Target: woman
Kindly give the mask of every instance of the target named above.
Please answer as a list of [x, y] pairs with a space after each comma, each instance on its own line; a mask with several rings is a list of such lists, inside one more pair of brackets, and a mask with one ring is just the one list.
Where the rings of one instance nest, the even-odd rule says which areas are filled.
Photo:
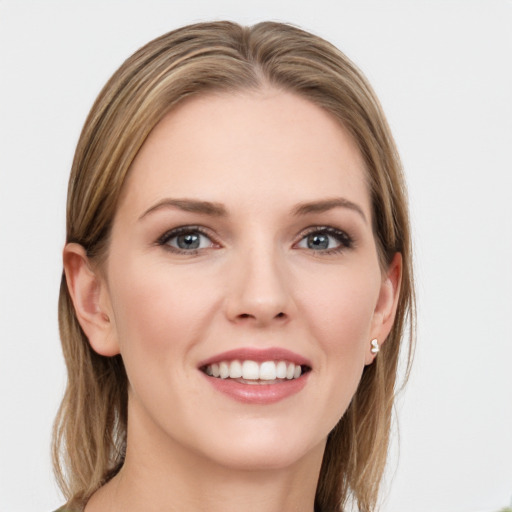
[[317, 37], [285, 24], [262, 23], [248, 29], [226, 21], [185, 27], [155, 39], [128, 59], [105, 86], [86, 121], [76, 152], [68, 191], [67, 234], [59, 308], [61, 336], [68, 369], [68, 386], [55, 426], [54, 454], [57, 476], [68, 502], [65, 509], [91, 512], [145, 510], [264, 510], [325, 511], [343, 510], [352, 499], [362, 511], [373, 511], [386, 457], [400, 343], [407, 321], [415, 318], [409, 225], [404, 184], [396, 150], [379, 103], [361, 73], [334, 47]]

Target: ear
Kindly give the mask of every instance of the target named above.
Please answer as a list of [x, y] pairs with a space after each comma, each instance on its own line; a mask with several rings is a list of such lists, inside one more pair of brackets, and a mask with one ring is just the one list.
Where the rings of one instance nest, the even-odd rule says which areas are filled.
[[65, 246], [63, 254], [64, 269], [68, 288], [75, 310], [77, 318], [92, 347], [99, 355], [112, 356], [119, 354], [119, 350], [108, 288], [105, 280], [100, 274], [99, 270], [93, 268], [90, 263], [85, 250], [80, 244], [70, 243]]
[[365, 364], [372, 364], [376, 354], [372, 354], [370, 340], [377, 339], [379, 346], [383, 344], [390, 332], [393, 325], [396, 313], [400, 291], [400, 287], [402, 275], [402, 254], [396, 253], [393, 258], [383, 277], [377, 302], [372, 321], [371, 333], [366, 354], [366, 359]]

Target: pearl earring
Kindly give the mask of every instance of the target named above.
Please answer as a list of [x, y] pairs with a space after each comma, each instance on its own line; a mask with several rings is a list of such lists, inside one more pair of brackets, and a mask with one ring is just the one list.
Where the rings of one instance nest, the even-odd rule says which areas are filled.
[[371, 342], [371, 353], [373, 354], [377, 354], [380, 350], [379, 346], [378, 341], [377, 339], [373, 339]]

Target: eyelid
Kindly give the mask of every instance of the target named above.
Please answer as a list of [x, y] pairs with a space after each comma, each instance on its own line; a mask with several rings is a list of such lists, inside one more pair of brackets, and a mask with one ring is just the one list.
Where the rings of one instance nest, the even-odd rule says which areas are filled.
[[[156, 245], [162, 246], [171, 252], [179, 254], [185, 254], [192, 255], [204, 250], [221, 246], [213, 233], [209, 229], [199, 225], [182, 225], [168, 230], [161, 235], [156, 241]], [[195, 249], [184, 250], [170, 245], [169, 246], [168, 241], [180, 235], [188, 233], [193, 233], [196, 232], [208, 238], [212, 244], [212, 247]]]
[[320, 250], [316, 251], [312, 249], [305, 249], [319, 255], [324, 254], [333, 254], [354, 248], [354, 239], [347, 231], [327, 225], [320, 225], [318, 226], [311, 226], [302, 231], [294, 245], [295, 246], [298, 244], [308, 236], [314, 233], [326, 234], [332, 236], [338, 240], [339, 246], [330, 249]]
[[[155, 244], [163, 247], [173, 253], [192, 255], [209, 249], [222, 247], [222, 245], [218, 240], [218, 238], [210, 229], [200, 225], [182, 225], [170, 229], [166, 231], [156, 240]], [[354, 244], [354, 238], [345, 230], [326, 225], [317, 225], [308, 227], [301, 231], [293, 245], [295, 247], [308, 236], [314, 233], [326, 234], [336, 239], [340, 243], [336, 247], [320, 250], [315, 250], [307, 248], [300, 248], [319, 255], [323, 254], [327, 255], [342, 252], [353, 248]], [[206, 247], [195, 249], [181, 249], [168, 244], [169, 240], [183, 234], [196, 232], [208, 238], [212, 244], [210, 247]]]

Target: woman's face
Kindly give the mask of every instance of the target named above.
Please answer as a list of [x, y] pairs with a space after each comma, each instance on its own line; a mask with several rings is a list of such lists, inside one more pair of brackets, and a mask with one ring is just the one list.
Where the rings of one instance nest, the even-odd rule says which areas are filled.
[[272, 89], [254, 92], [207, 95], [184, 102], [157, 125], [135, 159], [115, 217], [103, 285], [103, 304], [112, 326], [104, 346], [122, 354], [129, 380], [129, 449], [187, 453], [225, 466], [241, 468], [280, 468], [322, 453], [327, 435], [344, 413], [358, 385], [364, 366], [372, 361], [370, 339], [386, 337], [396, 293], [393, 278], [381, 273], [372, 228], [371, 207], [363, 162], [355, 143], [330, 115], [301, 97]]

